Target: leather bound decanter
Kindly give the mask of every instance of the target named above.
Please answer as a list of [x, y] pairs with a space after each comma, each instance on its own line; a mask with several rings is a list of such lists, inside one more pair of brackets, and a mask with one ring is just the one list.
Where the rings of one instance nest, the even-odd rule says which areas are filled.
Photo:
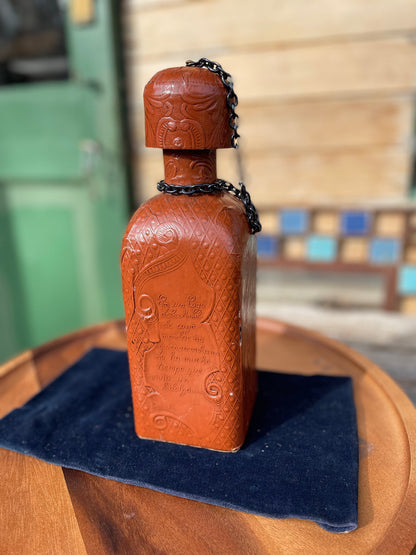
[[[145, 202], [135, 213], [123, 238], [121, 262], [129, 360], [136, 434], [140, 437], [225, 451], [237, 451], [244, 441], [256, 394], [255, 335], [256, 239], [250, 228], [243, 202], [227, 191], [215, 190], [208, 192], [191, 186], [216, 183], [216, 149], [232, 147], [233, 127], [226, 87], [218, 74], [203, 67], [187, 66], [164, 70], [156, 74], [146, 86], [144, 90], [146, 146], [163, 149], [166, 191]], [[194, 194], [172, 194], [188, 191]]]

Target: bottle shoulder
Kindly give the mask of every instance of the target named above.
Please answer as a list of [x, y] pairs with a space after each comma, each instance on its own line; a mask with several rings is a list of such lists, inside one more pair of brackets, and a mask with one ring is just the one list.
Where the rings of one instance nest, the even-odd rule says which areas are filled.
[[209, 195], [179, 195], [159, 194], [145, 202], [136, 210], [129, 223], [123, 239], [133, 239], [139, 234], [160, 234], [161, 225], [165, 231], [170, 227], [179, 231], [180, 236], [196, 238], [213, 234], [221, 234], [232, 235], [235, 241], [246, 241], [250, 232], [243, 203], [228, 192]]

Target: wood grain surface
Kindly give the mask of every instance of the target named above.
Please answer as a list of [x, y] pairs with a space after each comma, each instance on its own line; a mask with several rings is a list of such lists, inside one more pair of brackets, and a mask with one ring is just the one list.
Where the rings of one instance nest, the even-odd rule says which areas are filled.
[[[403, 199], [408, 187], [407, 181], [403, 180], [403, 175], [409, 175], [410, 169], [409, 146], [398, 146], [389, 147], [371, 147], [359, 149], [343, 149], [328, 151], [292, 152], [268, 151], [259, 152], [248, 150], [245, 156], [246, 173], [250, 192], [256, 205], [279, 205], [283, 203], [294, 203], [311, 199], [320, 201], [359, 202], [374, 200], [373, 192], [377, 189], [377, 199], [397, 201]], [[154, 152], [149, 152], [141, 159], [140, 169], [143, 180], [143, 192], [146, 198], [157, 194], [156, 183], [164, 176], [161, 156]], [[218, 152], [218, 176], [237, 184], [235, 152], [230, 149]]]
[[[410, 180], [412, 128], [416, 82], [416, 49], [412, 35], [416, 28], [416, 0], [379, 0], [375, 3], [358, 0], [316, 0], [260, 0], [254, 3], [246, 0], [223, 2], [216, 0], [127, 0], [123, 9], [123, 26], [128, 78], [128, 89], [132, 132], [135, 148], [132, 153], [137, 196], [141, 201], [155, 194], [155, 180], [161, 179], [162, 165], [149, 172], [151, 153], [144, 151], [142, 90], [148, 79], [158, 70], [184, 64], [185, 60], [206, 57], [216, 60], [232, 74], [240, 101], [239, 108], [243, 153], [248, 156], [247, 184], [256, 201], [261, 203], [274, 183], [273, 194], [277, 202], [293, 202], [308, 195], [336, 201], [407, 198]], [[233, 164], [220, 167], [222, 177], [236, 183]]]
[[[323, 41], [329, 42], [339, 39], [356, 39], [363, 36], [372, 36], [392, 32], [403, 34], [416, 27], [416, 4], [414, 0], [377, 0], [376, 4], [359, 0], [316, 0], [312, 2], [305, 0], [264, 0], [254, 3], [249, 0], [222, 2], [218, 0], [195, 0], [191, 2], [184, 0], [127, 0], [125, 14], [128, 35], [130, 51], [139, 53], [144, 57], [164, 56], [168, 51], [188, 54], [198, 48], [209, 57], [213, 50], [247, 49], [271, 46], [295, 46], [302, 42]], [[201, 22], [204, 30], [201, 34]]]
[[[376, 90], [380, 93], [411, 93], [416, 85], [416, 45], [409, 37], [399, 37], [357, 41], [325, 43], [263, 51], [260, 57], [256, 51], [244, 50], [236, 52], [224, 53], [219, 61], [224, 68], [232, 73], [239, 98], [259, 102], [311, 97], [342, 97], [346, 95], [373, 94]], [[178, 66], [184, 65], [184, 53], [168, 55], [160, 59], [137, 59], [137, 64], [132, 67], [133, 86], [139, 91], [156, 72], [166, 67]]]
[[[269, 370], [308, 374], [350, 375], [353, 379], [360, 439], [359, 528], [348, 534], [330, 534], [314, 523], [294, 519], [280, 520], [261, 517], [192, 501], [54, 466], [32, 458], [4, 450], [0, 450], [0, 520], [0, 552], [5, 554], [26, 553], [49, 554], [179, 553], [284, 554], [316, 553], [325, 554], [352, 553], [409, 554], [416, 541], [416, 412], [408, 398], [388, 376], [368, 360], [343, 345], [312, 332], [270, 320], [258, 321], [258, 366]], [[3, 413], [22, 403], [93, 346], [125, 348], [124, 325], [116, 322], [93, 327], [62, 338], [18, 357], [0, 368], [0, 407]]]

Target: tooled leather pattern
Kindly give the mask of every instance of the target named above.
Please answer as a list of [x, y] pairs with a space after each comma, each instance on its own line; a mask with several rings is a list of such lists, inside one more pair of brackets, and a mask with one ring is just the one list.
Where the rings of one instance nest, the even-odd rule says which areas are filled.
[[[148, 83], [154, 86], [147, 88], [144, 97], [146, 120], [146, 139], [149, 146], [172, 149], [197, 149], [214, 148], [222, 146], [229, 146], [230, 129], [228, 121], [228, 109], [226, 103], [226, 92], [221, 83], [216, 82], [217, 87], [213, 87], [212, 79], [217, 80], [209, 71], [192, 68], [171, 68], [169, 72], [172, 80], [176, 81], [175, 87], [163, 86], [163, 76], [158, 74]], [[193, 71], [198, 74], [198, 82], [192, 75]]]
[[193, 183], [209, 183], [215, 181], [216, 177], [216, 162], [215, 151], [208, 151], [206, 156], [202, 158], [200, 150], [196, 152], [188, 151], [186, 157], [186, 162], [184, 165], [182, 152], [168, 151], [169, 155], [165, 154], [164, 158], [165, 164], [165, 182], [171, 184], [181, 184], [190, 182], [191, 178]]
[[[169, 440], [227, 450], [240, 444], [245, 432], [240, 410], [245, 409], [240, 372], [241, 359], [239, 319], [241, 280], [241, 261], [243, 253], [241, 230], [246, 228], [247, 224], [239, 202], [226, 194], [221, 196], [222, 202], [218, 204], [218, 197], [198, 197], [187, 199], [163, 195], [156, 197], [140, 210], [134, 224], [124, 238], [122, 254], [123, 292], [125, 302], [130, 365], [132, 372], [133, 395], [137, 395], [140, 417], [146, 420], [146, 408], [155, 393], [146, 383], [144, 368], [144, 356], [160, 339], [157, 333], [158, 310], [141, 292], [141, 285], [153, 275], [164, 273], [168, 279], [169, 272], [178, 267], [189, 257], [199, 277], [214, 293], [214, 302], [209, 317], [209, 323], [215, 337], [219, 358], [219, 368], [214, 368], [204, 378], [205, 393], [211, 404], [210, 428], [204, 433], [204, 437], [195, 437], [195, 431], [180, 414], [158, 414], [156, 419], [146, 425], [156, 427]], [[182, 247], [179, 236], [182, 229], [186, 232], [186, 246]], [[252, 356], [245, 354], [245, 360], [253, 360]], [[167, 213], [170, 223], [166, 225]], [[217, 225], [212, 225], [213, 218]]]

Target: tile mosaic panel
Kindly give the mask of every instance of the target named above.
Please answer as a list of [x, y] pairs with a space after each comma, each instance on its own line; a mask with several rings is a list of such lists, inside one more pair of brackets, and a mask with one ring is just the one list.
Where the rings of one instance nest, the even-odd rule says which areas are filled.
[[278, 214], [273, 211], [267, 211], [269, 212], [264, 212], [260, 214], [260, 218], [262, 226], [262, 231], [266, 234], [277, 234], [279, 231], [279, 221]]
[[400, 255], [401, 243], [398, 239], [386, 238], [382, 238], [376, 237], [371, 239], [370, 246], [370, 261], [375, 264], [393, 264], [398, 262]]
[[312, 235], [307, 238], [307, 257], [309, 261], [314, 261], [331, 262], [335, 260], [337, 255], [337, 242], [335, 238], [327, 236]]
[[375, 235], [379, 236], [392, 237], [401, 237], [405, 231], [405, 213], [383, 212], [385, 213], [380, 213], [375, 216], [375, 220], [374, 231]]
[[399, 273], [399, 280], [398, 284], [399, 292], [403, 295], [416, 295], [416, 265], [405, 265], [400, 268]]
[[303, 238], [295, 237], [288, 237], [283, 240], [282, 250], [284, 257], [289, 260], [305, 260], [306, 250], [305, 240]]
[[340, 248], [340, 261], [347, 263], [364, 263], [368, 261], [369, 242], [367, 238], [357, 237], [350, 237], [342, 240]]
[[405, 248], [404, 255], [404, 261], [407, 263], [416, 264], [416, 246], [409, 246]]
[[415, 314], [416, 312], [416, 295], [414, 296], [410, 296], [404, 297], [400, 299], [399, 308], [401, 312], [411, 314]]
[[294, 209], [285, 209], [280, 211], [280, 225], [282, 234], [287, 235], [293, 235], [302, 234], [307, 232], [309, 227], [309, 218], [310, 216], [308, 210]]
[[339, 214], [334, 211], [318, 211], [313, 215], [312, 230], [313, 232], [319, 234], [334, 235], [338, 234], [339, 230]]
[[258, 252], [260, 258], [273, 258], [278, 255], [284, 260], [324, 263], [359, 264], [364, 268], [376, 265], [397, 268], [398, 276], [397, 284], [398, 306], [403, 312], [416, 313], [416, 209], [410, 212], [392, 207], [363, 210], [352, 209], [344, 210], [322, 206], [309, 209], [287, 208], [273, 210], [272, 207], [261, 214], [265, 233], [261, 234], [258, 239]]
[[352, 211], [341, 211], [341, 230], [342, 234], [346, 236], [357, 235], [364, 235], [368, 233], [370, 229], [371, 220], [369, 212], [363, 211], [359, 211], [356, 210]]
[[257, 253], [258, 257], [263, 258], [272, 258], [278, 255], [278, 244], [279, 242], [276, 236], [260, 233], [257, 237]]

